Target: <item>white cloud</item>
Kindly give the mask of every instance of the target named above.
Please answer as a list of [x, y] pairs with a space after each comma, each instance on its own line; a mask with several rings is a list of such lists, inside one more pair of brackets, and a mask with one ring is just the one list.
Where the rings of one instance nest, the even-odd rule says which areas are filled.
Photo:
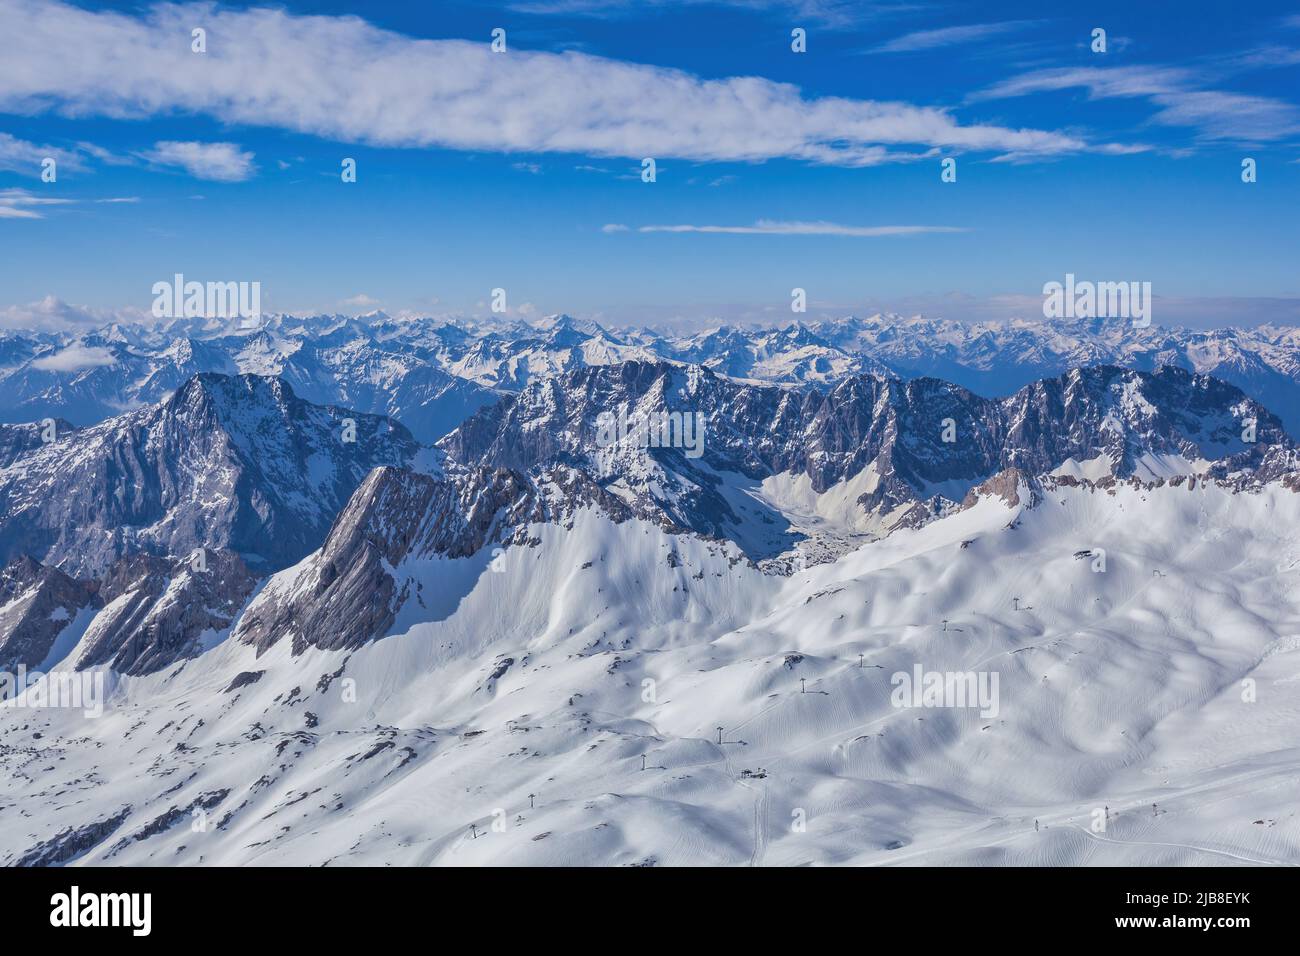
[[237, 144], [223, 142], [207, 143], [191, 141], [159, 141], [152, 150], [140, 154], [143, 159], [159, 165], [179, 167], [195, 178], [221, 182], [239, 182], [250, 178], [256, 170], [252, 162], [254, 153], [241, 151]]
[[87, 154], [105, 165], [122, 166], [136, 165], [137, 161], [134, 157], [116, 154], [96, 144], [88, 142], [79, 142], [77, 146], [78, 150]]
[[380, 304], [380, 300], [373, 298], [365, 293], [361, 293], [347, 299], [343, 300], [341, 304], [350, 306], [366, 308], [376, 306]]
[[1245, 70], [1270, 69], [1281, 68], [1300, 64], [1300, 50], [1271, 44], [1249, 50], [1228, 59], [1229, 64], [1236, 69]]
[[136, 322], [143, 321], [153, 321], [148, 312], [138, 309], [126, 309], [106, 310], [68, 304], [55, 296], [51, 295], [32, 303], [11, 305], [0, 309], [0, 327], [7, 328], [37, 330], [65, 330], [101, 326], [114, 321]]
[[971, 101], [1015, 97], [1035, 93], [1079, 87], [1087, 88], [1092, 98], [1139, 97], [1179, 92], [1193, 79], [1193, 74], [1182, 68], [1143, 66], [1108, 68], [1096, 67], [1067, 67], [1043, 69], [1020, 75], [998, 83], [970, 97]]
[[40, 219], [45, 217], [35, 207], [70, 204], [72, 199], [39, 196], [24, 189], [12, 188], [0, 190], [0, 218], [19, 219]]
[[15, 137], [6, 133], [0, 133], [0, 170], [9, 171], [36, 177], [41, 175], [43, 161], [47, 158], [54, 159], [59, 170], [79, 170], [83, 168], [82, 159], [75, 153], [49, 146], [38, 145]]
[[[44, 196], [19, 188], [0, 189], [0, 219], [44, 219], [38, 207], [69, 205], [84, 201], [76, 198]], [[137, 203], [140, 197], [109, 197], [90, 201], [96, 203]]]
[[17, 208], [0, 203], [0, 219], [39, 219], [44, 217], [34, 211]]
[[1005, 98], [1075, 88], [1087, 89], [1090, 99], [1125, 98], [1146, 98], [1159, 109], [1150, 118], [1161, 125], [1196, 127], [1204, 139], [1260, 141], [1281, 139], [1300, 132], [1300, 111], [1290, 103], [1269, 97], [1201, 89], [1197, 74], [1181, 68], [1150, 66], [1111, 68], [1054, 68], [1030, 72], [996, 84], [970, 97], [971, 101]]
[[756, 13], [768, 12], [783, 17], [797, 17], [804, 21], [840, 27], [914, 8], [914, 4], [905, 0], [899, 3], [865, 2], [861, 0], [639, 0], [635, 4], [624, 0], [511, 0], [508, 9], [530, 14], [593, 17], [612, 19], [641, 16], [668, 8], [696, 6], [726, 7]]
[[1197, 127], [1206, 138], [1224, 140], [1267, 141], [1288, 137], [1300, 131], [1300, 112], [1293, 105], [1267, 97], [1219, 91], [1189, 91], [1181, 93], [1155, 97], [1154, 101], [1162, 107], [1151, 119], [1166, 125]]
[[[375, 27], [356, 17], [294, 16], [281, 9], [236, 10], [206, 5], [157, 5], [140, 18], [113, 12], [92, 12], [52, 0], [0, 0], [0, 18], [23, 43], [13, 45], [0, 60], [0, 111], [140, 118], [188, 113], [212, 116], [225, 123], [276, 127], [341, 141], [393, 146], [538, 153], [557, 152], [638, 159], [649, 156], [708, 161], [759, 161], [781, 157], [853, 167], [913, 158], [917, 147], [1050, 155], [1084, 150], [1089, 145], [1077, 135], [1057, 131], [960, 124], [947, 110], [904, 103], [803, 95], [797, 87], [752, 76], [704, 80], [687, 72], [581, 54], [512, 50], [506, 56], [491, 53], [488, 42], [413, 39]], [[201, 19], [209, 33], [208, 53], [200, 57], [175, 40]]]
[[754, 235], [794, 235], [872, 237], [913, 235], [931, 233], [955, 233], [968, 231], [960, 227], [911, 225], [868, 226], [853, 226], [823, 221], [810, 222], [759, 220], [750, 226], [701, 225], [653, 225], [639, 227], [638, 231], [645, 233], [665, 232], [670, 233], [708, 233]]
[[47, 371], [68, 372], [116, 364], [116, 359], [110, 349], [103, 347], [94, 347], [75, 344], [55, 353], [32, 360], [30, 364], [34, 368]]
[[1021, 29], [1036, 21], [1019, 20], [995, 23], [963, 25], [913, 32], [887, 42], [875, 48], [874, 52], [887, 53], [912, 52], [947, 47], [976, 41]]
[[626, 224], [613, 223], [602, 225], [602, 232], [609, 233], [629, 232], [629, 228]]

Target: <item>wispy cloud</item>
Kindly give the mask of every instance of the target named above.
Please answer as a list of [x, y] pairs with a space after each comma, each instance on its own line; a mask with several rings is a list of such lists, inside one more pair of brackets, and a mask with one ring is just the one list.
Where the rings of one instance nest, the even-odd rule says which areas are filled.
[[801, 22], [843, 27], [916, 9], [916, 4], [911, 2], [863, 2], [859, 0], [639, 0], [635, 4], [624, 0], [512, 0], [507, 9], [529, 14], [614, 19], [640, 17], [692, 6], [722, 7], [736, 10], [799, 18]]
[[894, 39], [874, 48], [871, 52], [884, 53], [898, 53], [930, 50], [974, 42], [1025, 28], [1038, 21], [1017, 20], [994, 23], [963, 25], [912, 32]]
[[71, 199], [39, 196], [23, 189], [12, 188], [0, 191], [0, 218], [17, 219], [37, 219], [44, 218], [38, 209], [45, 206], [64, 205], [73, 202]]
[[23, 140], [6, 133], [0, 133], [0, 170], [14, 172], [34, 177], [41, 176], [43, 161], [48, 158], [55, 159], [58, 168], [66, 170], [79, 170], [85, 167], [80, 156], [73, 152], [46, 145], [40, 145]]
[[76, 145], [78, 150], [85, 153], [104, 165], [121, 166], [138, 165], [138, 159], [132, 156], [117, 154], [97, 144], [86, 142], [80, 142]]
[[19, 208], [0, 202], [0, 219], [38, 219], [43, 218], [40, 214], [30, 210]]
[[[751, 76], [707, 80], [682, 71], [569, 52], [491, 51], [486, 41], [418, 40], [377, 28], [356, 17], [294, 16], [279, 8], [238, 10], [206, 5], [158, 5], [141, 17], [92, 12], [51, 0], [0, 0], [0, 18], [23, 39], [0, 60], [0, 110], [141, 118], [182, 113], [210, 115], [226, 123], [278, 127], [341, 141], [382, 145], [635, 158], [683, 158], [698, 161], [760, 161], [786, 157], [815, 163], [863, 166], [916, 158], [916, 148], [1055, 155], [1092, 148], [1080, 135], [1060, 131], [961, 123], [949, 110], [898, 102], [806, 96], [795, 86]], [[201, 57], [173, 39], [184, 34], [201, 18], [212, 36], [240, 37], [239, 43], [213, 44]], [[231, 178], [248, 174], [232, 145], [228, 163], [206, 167], [193, 157], [194, 169], [212, 168]], [[50, 70], [50, 62], [76, 63], [76, 70]], [[185, 159], [174, 147], [169, 158]]]
[[1195, 76], [1190, 70], [1182, 68], [1146, 66], [1110, 67], [1066, 67], [1038, 70], [1012, 77], [971, 95], [968, 99], [974, 101], [1015, 97], [1042, 92], [1080, 87], [1087, 89], [1090, 96], [1095, 98], [1138, 97], [1176, 93], [1187, 88]]
[[1274, 44], [1265, 44], [1247, 50], [1229, 53], [1217, 58], [1224, 68], [1231, 72], [1245, 72], [1284, 68], [1300, 64], [1300, 49]]
[[[823, 221], [807, 222], [793, 221], [759, 220], [751, 225], [650, 225], [638, 227], [637, 231], [644, 233], [707, 233], [749, 235], [873, 237], [913, 235], [931, 233], [956, 233], [968, 231], [962, 227], [913, 225], [855, 226]], [[617, 227], [608, 224], [603, 231], [624, 231], [628, 227]]]
[[137, 203], [140, 197], [114, 197], [86, 200], [68, 197], [43, 196], [24, 189], [12, 188], [0, 190], [0, 219], [44, 219], [41, 207], [73, 205], [82, 202], [105, 203]]
[[1206, 139], [1245, 141], [1270, 141], [1289, 137], [1300, 131], [1300, 111], [1293, 105], [1273, 98], [1220, 91], [1188, 91], [1154, 98], [1163, 108], [1152, 117], [1153, 121], [1168, 125], [1196, 127]]
[[257, 168], [253, 165], [254, 153], [242, 151], [238, 145], [225, 142], [206, 143], [191, 141], [159, 141], [151, 150], [140, 153], [141, 158], [157, 165], [180, 168], [195, 178], [220, 182], [239, 182], [251, 178]]
[[1156, 66], [1133, 66], [1113, 68], [1055, 68], [1035, 71], [1005, 80], [971, 96], [970, 101], [1004, 98], [1075, 88], [1086, 89], [1091, 99], [1124, 98], [1146, 98], [1158, 108], [1150, 120], [1162, 125], [1194, 127], [1202, 138], [1212, 140], [1269, 141], [1288, 137], [1300, 131], [1300, 110], [1290, 103], [1271, 97], [1203, 89], [1196, 73], [1188, 69]]

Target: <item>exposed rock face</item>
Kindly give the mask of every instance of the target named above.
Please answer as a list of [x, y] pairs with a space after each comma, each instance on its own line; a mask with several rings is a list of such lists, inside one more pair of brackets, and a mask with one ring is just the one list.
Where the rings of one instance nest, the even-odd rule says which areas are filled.
[[406, 429], [383, 418], [306, 403], [281, 381], [248, 375], [233, 377], [207, 373], [193, 378], [165, 401], [62, 436], [56, 442], [31, 445], [0, 471], [0, 560], [26, 553], [77, 576], [100, 574], [122, 555], [137, 553], [186, 556], [198, 548], [225, 548], [245, 555], [250, 562], [274, 569], [297, 560], [320, 544], [334, 516], [373, 466], [409, 462], [418, 448]]
[[[805, 476], [818, 494], [873, 469], [857, 502], [889, 527], [912, 526], [962, 499], [968, 490], [1009, 467], [1037, 477], [1069, 463], [1093, 462], [1111, 476], [1153, 479], [1177, 472], [1202, 471], [1219, 478], [1248, 472], [1255, 480], [1270, 480], [1295, 468], [1295, 448], [1277, 418], [1231, 385], [1171, 367], [1149, 374], [1100, 365], [1029, 385], [1004, 400], [983, 399], [956, 385], [929, 379], [907, 381], [869, 376], [848, 378], [825, 392], [741, 385], [699, 368], [628, 362], [619, 366], [586, 369], [534, 385], [473, 417], [439, 444], [453, 460], [472, 465], [509, 467], [531, 476], [560, 464], [595, 475], [602, 487], [627, 489], [631, 511], [705, 534], [731, 538], [740, 520], [717, 475], [730, 471], [756, 482], [785, 472]], [[651, 421], [665, 411], [703, 417], [703, 452], [696, 462], [680, 448], [639, 448], [634, 441], [602, 448], [599, 436], [601, 414]], [[1253, 422], [1254, 442], [1242, 439]], [[914, 505], [941, 498], [920, 511]]]
[[304, 564], [276, 576], [248, 607], [234, 635], [262, 651], [289, 635], [296, 653], [310, 645], [328, 649], [355, 647], [386, 631], [409, 594], [398, 592], [390, 570], [409, 556], [468, 557], [492, 542], [522, 542], [529, 523], [570, 519], [577, 508], [596, 503], [620, 519], [628, 514], [623, 504], [584, 476], [572, 473], [549, 473], [542, 484], [557, 493], [549, 496], [537, 484], [509, 469], [486, 468], [435, 475], [384, 467], [368, 476], [335, 523], [323, 547]]
[[16, 424], [0, 424], [0, 468], [6, 467], [16, 459], [40, 447], [44, 443], [46, 434], [54, 436], [56, 440], [74, 430], [73, 426], [61, 419], [51, 419], [52, 428], [47, 430], [46, 424], [42, 422], [35, 422]]
[[[1169, 366], [1152, 373], [1131, 372], [1110, 366], [1074, 370], [1061, 377], [1030, 384], [999, 404], [1002, 417], [1008, 423], [1001, 464], [1018, 467], [1031, 475], [1043, 475], [1070, 458], [1080, 461], [1102, 454], [1113, 463], [1115, 477], [1160, 477], [1151, 465], [1164, 456], [1177, 456], [1188, 462], [1214, 462], [1213, 471], [1225, 475], [1243, 469], [1260, 470], [1279, 449], [1294, 454], [1295, 446], [1276, 416], [1225, 382]], [[1246, 442], [1243, 437], [1253, 422], [1254, 441]], [[1259, 477], [1270, 481], [1272, 473]]]
[[[995, 405], [961, 389], [931, 381], [908, 382], [870, 377], [848, 379], [825, 393], [741, 385], [698, 368], [632, 362], [617, 366], [579, 370], [562, 378], [539, 383], [473, 417], [439, 444], [455, 460], [471, 464], [504, 466], [531, 474], [563, 463], [596, 475], [604, 488], [617, 484], [632, 490], [630, 509], [642, 517], [657, 517], [673, 525], [724, 538], [740, 519], [713, 472], [734, 472], [756, 482], [775, 474], [794, 472], [808, 475], [818, 493], [876, 463], [880, 479], [864, 504], [869, 510], [886, 509], [916, 498], [919, 491], [942, 480], [982, 478], [997, 437], [981, 427], [974, 441], [943, 444], [940, 421], [950, 415], [966, 422], [983, 423]], [[602, 448], [599, 435], [601, 415], [626, 416], [631, 422], [653, 420], [664, 411], [704, 418], [704, 441], [698, 461], [678, 449], [638, 447], [636, 440]]]
[[96, 590], [94, 585], [73, 579], [56, 568], [45, 566], [30, 558], [21, 557], [0, 571], [0, 670], [13, 672], [20, 664], [33, 670], [43, 663], [54, 648], [58, 638], [76, 619], [79, 613], [94, 602]]
[[68, 827], [52, 837], [33, 846], [13, 864], [18, 867], [57, 866], [70, 862], [109, 838], [131, 814], [132, 806], [126, 806], [110, 817], [79, 827]]
[[971, 507], [982, 497], [995, 496], [1011, 507], [1024, 504], [1029, 505], [1035, 503], [1034, 480], [1023, 474], [1019, 469], [1012, 467], [998, 473], [970, 491], [963, 501], [963, 507]]
[[312, 643], [328, 648], [350, 646], [365, 640], [367, 636], [387, 628], [393, 618], [393, 580], [382, 568], [389, 555], [396, 561], [409, 545], [413, 519], [425, 511], [440, 483], [428, 475], [383, 468], [372, 471], [336, 520], [322, 548], [308, 560], [307, 567], [284, 573], [301, 583], [287, 594], [281, 592], [274, 577], [241, 620], [235, 636], [263, 650], [288, 634], [296, 651]]
[[81, 581], [26, 557], [15, 560], [0, 573], [0, 669], [12, 671], [21, 663], [31, 670], [46, 662], [53, 664], [75, 650], [77, 655], [67, 663], [78, 669], [104, 664], [128, 676], [151, 673], [200, 651], [204, 635], [216, 636], [230, 627], [257, 581], [239, 557], [231, 552], [204, 550], [184, 561], [137, 554], [120, 559], [97, 581]]
[[202, 636], [219, 634], [230, 627], [257, 581], [237, 555], [224, 551], [206, 551], [190, 560], [182, 562], [140, 554], [120, 560], [102, 581], [98, 595], [103, 607], [85, 633], [82, 652], [76, 662], [78, 669], [103, 664], [127, 675], [148, 674], [200, 651]]
[[227, 694], [232, 693], [241, 688], [255, 684], [264, 676], [265, 672], [260, 670], [258, 671], [249, 671], [241, 672], [234, 677], [224, 691]]

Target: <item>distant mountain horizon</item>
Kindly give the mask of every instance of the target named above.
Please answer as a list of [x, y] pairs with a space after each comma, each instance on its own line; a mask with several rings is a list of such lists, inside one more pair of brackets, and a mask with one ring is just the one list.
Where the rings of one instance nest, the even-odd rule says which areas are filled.
[[163, 397], [196, 372], [272, 374], [286, 379], [304, 399], [397, 418], [423, 443], [435, 442], [478, 409], [541, 378], [570, 370], [629, 361], [660, 361], [701, 365], [736, 381], [827, 388], [849, 376], [871, 372], [905, 378], [931, 376], [961, 385], [987, 398], [1005, 397], [1027, 383], [1077, 367], [1107, 363], [1148, 372], [1167, 364], [1225, 379], [1277, 413], [1293, 435], [1300, 435], [1300, 325], [1202, 331], [1133, 326], [1120, 320], [1072, 319], [975, 323], [881, 314], [832, 320], [797, 320], [771, 327], [718, 326], [685, 335], [642, 327], [614, 328], [560, 314], [532, 321], [504, 318], [492, 322], [392, 317], [376, 311], [364, 317], [268, 315], [254, 328], [244, 328], [238, 320], [176, 319], [157, 325], [111, 324], [86, 333], [0, 332], [0, 421], [21, 422], [56, 416], [83, 426]]

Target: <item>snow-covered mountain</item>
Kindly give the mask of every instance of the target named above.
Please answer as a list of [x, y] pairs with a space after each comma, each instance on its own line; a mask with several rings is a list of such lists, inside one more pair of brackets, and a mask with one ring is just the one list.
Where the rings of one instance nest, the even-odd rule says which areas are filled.
[[381, 464], [405, 464], [418, 454], [418, 446], [404, 427], [386, 418], [305, 402], [282, 380], [249, 375], [233, 376], [205, 373], [192, 378], [167, 399], [85, 428], [53, 429], [48, 442], [40, 425], [0, 425], [0, 449], [7, 449], [0, 473], [0, 557], [6, 562], [22, 554], [74, 574], [99, 574], [124, 555], [140, 553], [185, 557], [198, 548], [230, 549], [252, 563], [275, 568], [297, 560], [320, 544], [336, 513], [370, 470]]
[[517, 390], [531, 382], [583, 367], [609, 365], [632, 360], [654, 360], [662, 356], [657, 341], [646, 342], [612, 332], [595, 323], [578, 322], [567, 316], [555, 316], [540, 328], [515, 325], [492, 331], [468, 343], [451, 343], [446, 354], [448, 370], [463, 378], [498, 390]]
[[1148, 372], [1168, 364], [1227, 380], [1277, 414], [1293, 435], [1300, 435], [1300, 329], [1276, 327], [1192, 331], [1101, 320], [964, 322], [886, 315], [795, 322], [784, 328], [721, 327], [689, 334], [643, 329], [612, 329], [560, 315], [533, 323], [503, 319], [493, 322], [391, 317], [377, 312], [363, 317], [273, 315], [250, 330], [231, 320], [177, 319], [152, 327], [115, 324], [86, 333], [0, 332], [0, 422], [26, 422], [57, 416], [81, 426], [164, 398], [199, 371], [282, 376], [306, 400], [397, 418], [422, 442], [433, 443], [478, 409], [535, 381], [580, 369], [632, 361], [695, 364], [741, 382], [829, 388], [852, 376], [937, 377], [989, 398], [1004, 397], [1034, 381], [1090, 365], [1107, 364]]
[[[961, 511], [787, 577], [761, 573], [727, 545], [582, 508], [568, 525], [530, 524], [526, 544], [489, 556], [407, 555], [397, 570], [410, 594], [381, 640], [335, 648], [224, 639], [196, 658], [136, 678], [105, 669], [105, 713], [95, 720], [69, 708], [0, 707], [0, 862], [59, 864], [605, 864], [1268, 864], [1300, 861], [1300, 827], [1294, 806], [1297, 644], [1300, 496], [1276, 482], [1246, 493], [1208, 482], [1164, 487], [1043, 485], [1036, 503], [988, 495]], [[999, 676], [995, 708], [898, 704], [896, 675], [929, 672]], [[272, 580], [261, 593], [311, 586], [323, 558]]]
[[59, 416], [77, 425], [87, 425], [166, 398], [197, 373], [248, 374], [278, 377], [289, 383], [300, 397], [317, 404], [341, 406], [366, 413], [397, 418], [421, 441], [434, 442], [475, 410], [499, 398], [498, 393], [445, 371], [434, 346], [405, 339], [383, 338], [382, 326], [333, 317], [299, 324], [285, 318], [253, 331], [181, 319], [157, 329], [123, 326], [88, 334], [8, 334], [0, 343], [7, 360], [0, 368], [0, 421], [18, 423]]
[[[1293, 739], [1300, 554], [1300, 456], [1278, 417], [1231, 384], [1174, 366], [1146, 372], [1105, 365], [1073, 369], [989, 398], [944, 380], [855, 372], [805, 386], [762, 384], [680, 359], [574, 362], [547, 379], [528, 379], [424, 449], [390, 420], [305, 402], [282, 378], [199, 374], [161, 402], [85, 428], [31, 424], [0, 429], [0, 531], [13, 559], [0, 576], [0, 667], [54, 672], [0, 708], [0, 862], [38, 864], [223, 863], [1106, 863], [1300, 860], [1300, 830], [1290, 795], [1300, 753]], [[985, 681], [981, 705], [898, 697], [899, 678], [917, 671]], [[102, 683], [101, 707], [46, 707], [56, 679]], [[286, 330], [243, 337], [245, 357]]]
[[[56, 570], [89, 579], [92, 595], [137, 589], [139, 602], [155, 599], [192, 554], [216, 554], [232, 568], [229, 595], [248, 595], [254, 575], [294, 565], [270, 580], [237, 623], [225, 610], [236, 637], [265, 649], [288, 636], [294, 647], [348, 648], [381, 637], [421, 590], [399, 572], [407, 561], [481, 559], [489, 547], [527, 544], [533, 524], [569, 524], [585, 509], [727, 544], [739, 558], [778, 573], [837, 558], [869, 541], [955, 513], [983, 494], [1031, 498], [1042, 481], [1103, 487], [1211, 481], [1239, 490], [1294, 480], [1298, 450], [1275, 416], [1224, 382], [1169, 366], [1150, 374], [1101, 365], [1034, 383], [1004, 399], [986, 399], [942, 380], [856, 376], [825, 390], [746, 385], [695, 366], [630, 362], [579, 369], [535, 383], [472, 416], [432, 449], [418, 450], [404, 430], [389, 421], [303, 402], [281, 379], [201, 374], [163, 403], [37, 444], [29, 426], [5, 426], [13, 459], [0, 473], [0, 535], [16, 581], [48, 580]], [[14, 587], [7, 646], [32, 665], [59, 641], [46, 627], [39, 639], [16, 636], [28, 625], [22, 588]], [[202, 649], [189, 626], [145, 657], [153, 669]], [[126, 630], [137, 647], [160, 645], [157, 636], [140, 636], [143, 615], [105, 624], [100, 614], [91, 630]], [[648, 442], [648, 426], [676, 421], [676, 440]], [[94, 602], [89, 599], [64, 606], [67, 621]], [[59, 593], [82, 583], [55, 579]]]
[[871, 357], [901, 377], [929, 375], [957, 383], [986, 396], [1004, 395], [1035, 380], [1087, 365], [1106, 363], [1149, 372], [1167, 364], [1213, 376], [1234, 384], [1278, 414], [1295, 435], [1300, 431], [1300, 330], [1288, 327], [1227, 328], [1205, 331], [1158, 327], [1136, 328], [1126, 322], [1101, 319], [969, 323], [878, 315], [869, 318], [813, 323], [810, 329], [844, 351]]
[[[1223, 382], [1168, 366], [1152, 374], [1100, 366], [1037, 382], [1000, 401], [982, 398], [961, 387], [929, 378], [907, 381], [868, 375], [846, 378], [824, 391], [742, 385], [697, 366], [627, 363], [581, 370], [535, 384], [472, 417], [439, 444], [455, 461], [481, 468], [510, 468], [543, 485], [554, 474], [577, 469], [640, 517], [738, 543], [751, 558], [769, 557], [811, 534], [879, 533], [925, 521], [959, 504], [972, 489], [1009, 468], [1030, 476], [1064, 473], [1078, 477], [1159, 480], [1201, 474], [1221, 478], [1245, 473], [1267, 482], [1294, 465], [1294, 444], [1271, 413]], [[645, 447], [634, 426], [663, 420], [698, 421], [700, 454], [693, 459], [688, 449]], [[629, 421], [633, 431], [616, 445], [601, 444], [601, 415]]]
[[99, 580], [83, 582], [23, 556], [0, 573], [0, 667], [11, 672], [20, 666], [39, 671], [61, 661], [76, 648], [76, 666], [89, 669], [102, 664], [121, 674], [148, 674], [200, 653], [211, 646], [204, 641], [227, 631], [257, 580], [239, 557], [231, 552], [204, 549], [184, 561], [137, 553], [117, 560]]

